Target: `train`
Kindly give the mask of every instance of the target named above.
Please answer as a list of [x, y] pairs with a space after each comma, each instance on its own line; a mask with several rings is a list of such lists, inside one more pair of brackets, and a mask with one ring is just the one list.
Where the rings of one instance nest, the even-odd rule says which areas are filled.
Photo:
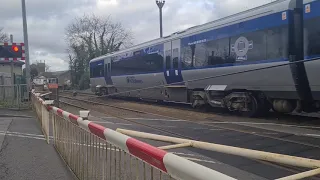
[[320, 108], [320, 53], [320, 0], [279, 0], [217, 20], [176, 32], [168, 36], [146, 42], [93, 59], [89, 62], [91, 90], [99, 95], [110, 95], [160, 101], [187, 103], [195, 107], [207, 106], [215, 108], [224, 108], [231, 112], [236, 112], [248, 117], [260, 116], [271, 110], [281, 113], [304, 112], [318, 112]]

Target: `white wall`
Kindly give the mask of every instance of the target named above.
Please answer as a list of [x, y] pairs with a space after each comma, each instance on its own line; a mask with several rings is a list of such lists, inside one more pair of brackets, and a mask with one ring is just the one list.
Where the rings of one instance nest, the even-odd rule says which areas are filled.
[[[9, 64], [0, 64], [0, 72], [5, 73], [9, 73], [11, 76], [11, 65]], [[16, 66], [15, 64], [14, 69], [14, 73], [17, 75], [22, 75], [22, 67], [20, 66]]]

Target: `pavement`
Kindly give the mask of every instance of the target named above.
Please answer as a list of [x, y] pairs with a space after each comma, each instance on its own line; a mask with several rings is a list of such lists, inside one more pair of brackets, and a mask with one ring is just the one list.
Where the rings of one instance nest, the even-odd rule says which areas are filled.
[[69, 170], [56, 151], [52, 144], [47, 144], [42, 133], [40, 126], [32, 111], [11, 111], [3, 109], [0, 109], [0, 180], [55, 180], [59, 179], [64, 180], [75, 179], [73, 175]]

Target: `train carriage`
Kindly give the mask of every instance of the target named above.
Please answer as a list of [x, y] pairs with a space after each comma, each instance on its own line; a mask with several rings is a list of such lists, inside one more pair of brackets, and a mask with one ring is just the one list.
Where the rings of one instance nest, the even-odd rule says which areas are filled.
[[[314, 27], [315, 22], [320, 21], [319, 0], [281, 0], [215, 21], [181, 31], [166, 37], [147, 42], [110, 54], [90, 60], [91, 79], [90, 77], [92, 91], [102, 94], [111, 94], [116, 93], [121, 96], [189, 103], [195, 107], [208, 104], [214, 107], [222, 107], [234, 111], [239, 111], [248, 116], [253, 116], [267, 112], [271, 108], [279, 112], [288, 113], [295, 110], [309, 112], [319, 110], [320, 91], [319, 81], [317, 81], [317, 70], [320, 66], [319, 61], [313, 60], [320, 56], [320, 43], [311, 39], [319, 39], [320, 27]], [[309, 59], [311, 61], [296, 63], [304, 59]]]

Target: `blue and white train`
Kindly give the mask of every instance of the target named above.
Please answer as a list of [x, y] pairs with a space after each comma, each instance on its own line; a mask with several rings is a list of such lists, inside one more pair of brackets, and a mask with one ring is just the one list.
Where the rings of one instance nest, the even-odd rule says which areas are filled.
[[272, 108], [275, 111], [285, 113], [296, 111], [312, 112], [319, 111], [320, 105], [320, 61], [316, 60], [320, 58], [320, 0], [280, 0], [218, 20], [184, 30], [163, 38], [153, 40], [110, 54], [90, 60], [91, 84], [92, 91], [101, 94], [111, 94], [116, 93], [121, 96], [133, 97], [163, 101], [169, 101], [189, 103], [193, 106], [198, 106], [208, 104], [214, 107], [222, 107], [234, 111], [240, 112], [248, 116], [255, 116], [268, 111]]

